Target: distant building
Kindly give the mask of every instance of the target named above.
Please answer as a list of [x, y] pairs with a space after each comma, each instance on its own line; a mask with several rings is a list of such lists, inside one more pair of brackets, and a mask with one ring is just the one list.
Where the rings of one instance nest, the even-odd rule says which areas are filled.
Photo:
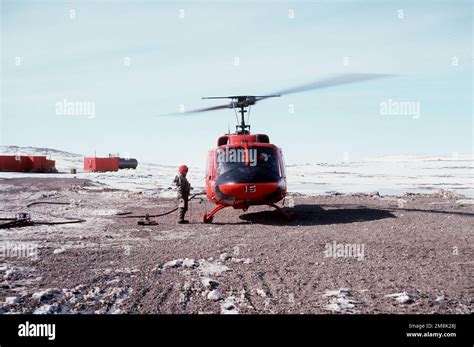
[[34, 156], [12, 155], [0, 155], [0, 171], [7, 172], [27, 172], [48, 173], [52, 173], [57, 172], [55, 165], [55, 161], [47, 159], [46, 156]]

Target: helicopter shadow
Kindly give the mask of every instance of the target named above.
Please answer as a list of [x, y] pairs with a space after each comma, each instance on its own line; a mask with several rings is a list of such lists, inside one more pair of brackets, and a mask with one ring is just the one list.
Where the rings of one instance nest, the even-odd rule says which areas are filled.
[[309, 226], [316, 225], [343, 224], [359, 222], [373, 221], [388, 218], [397, 218], [390, 210], [367, 208], [352, 208], [324, 209], [321, 205], [311, 204], [297, 205], [293, 208], [287, 208], [285, 210], [294, 214], [294, 218], [291, 222], [286, 221], [282, 215], [276, 211], [263, 211], [241, 215], [239, 219], [252, 223], [266, 225], [286, 225]]

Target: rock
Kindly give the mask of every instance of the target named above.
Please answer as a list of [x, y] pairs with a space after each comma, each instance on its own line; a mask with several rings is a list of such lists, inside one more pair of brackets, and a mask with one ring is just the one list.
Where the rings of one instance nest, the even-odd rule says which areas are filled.
[[185, 267], [190, 268], [194, 268], [199, 266], [199, 264], [196, 260], [192, 259], [185, 258], [182, 262], [182, 265]]
[[359, 303], [350, 298], [352, 295], [350, 288], [341, 288], [338, 290], [326, 290], [322, 296], [330, 298], [330, 302], [325, 307], [325, 309], [331, 311], [335, 312], [348, 313], [357, 313], [356, 308], [356, 304]]
[[84, 284], [80, 284], [73, 288], [72, 292], [75, 294], [79, 294], [84, 288], [85, 290], [85, 286]]
[[267, 297], [267, 293], [262, 289], [257, 289], [256, 292], [258, 296], [265, 298]]
[[412, 301], [412, 300], [408, 294], [404, 293], [404, 294], [396, 298], [396, 301], [402, 304], [408, 303]]
[[221, 310], [221, 314], [239, 314], [239, 312], [235, 309], [233, 310]]
[[65, 252], [66, 250], [66, 248], [64, 247], [60, 247], [62, 248], [55, 249], [53, 252], [53, 254], [60, 254]]
[[351, 292], [350, 289], [346, 288], [341, 288], [338, 290], [326, 290], [324, 294], [322, 295], [323, 297], [340, 296], [351, 296]]
[[338, 297], [336, 300], [337, 304], [342, 308], [353, 308], [355, 307], [354, 303], [356, 302], [354, 300], [348, 299], [344, 297]]
[[331, 303], [325, 306], [326, 311], [327, 310], [336, 312], [340, 312], [341, 310], [340, 306], [336, 303]]
[[233, 302], [229, 302], [228, 301], [224, 302], [224, 303], [222, 307], [227, 310], [231, 310], [236, 308], [234, 303]]
[[221, 314], [238, 314], [238, 311], [232, 297], [228, 298], [221, 304]]
[[222, 295], [220, 291], [217, 289], [213, 289], [215, 290], [210, 291], [207, 296], [208, 299], [214, 301], [218, 301], [222, 299]]
[[22, 273], [17, 269], [13, 267], [11, 268], [6, 270], [4, 275], [3, 278], [5, 280], [17, 280], [21, 278], [22, 277]]
[[207, 262], [203, 262], [200, 266], [199, 268], [202, 275], [206, 276], [213, 275], [218, 275], [224, 272], [229, 271], [230, 271], [230, 268], [224, 265], [220, 264], [213, 263]]
[[32, 299], [39, 301], [44, 301], [51, 300], [56, 294], [60, 293], [59, 289], [55, 288], [54, 289], [50, 288], [39, 292], [36, 292], [32, 294]]
[[443, 295], [439, 296], [435, 299], [435, 301], [436, 303], [440, 303], [444, 301], [445, 300], [445, 296]]
[[5, 304], [8, 305], [14, 305], [18, 303], [19, 301], [18, 297], [14, 296], [12, 297], [6, 297], [5, 300]]
[[163, 267], [166, 268], [175, 268], [179, 267], [183, 265], [183, 260], [181, 259], [177, 259], [175, 260], [169, 261], [164, 264]]
[[202, 277], [201, 280], [202, 285], [206, 288], [211, 290], [215, 289], [219, 286], [219, 282], [208, 277]]
[[127, 312], [123, 310], [118, 308], [119, 309], [114, 309], [113, 311], [109, 312], [114, 315], [119, 314], [126, 314]]
[[43, 305], [35, 310], [33, 313], [34, 314], [49, 314], [56, 313], [59, 311], [57, 306], [53, 305], [49, 305], [45, 304], [47, 305]]
[[412, 303], [413, 301], [412, 297], [407, 294], [406, 292], [401, 292], [403, 293], [397, 293], [385, 295], [385, 297], [394, 298], [397, 302], [401, 304]]
[[234, 263], [239, 263], [248, 264], [252, 263], [252, 259], [250, 258], [233, 258], [230, 260]]
[[221, 261], [225, 261], [232, 258], [228, 253], [223, 253], [221, 254], [220, 254], [219, 258]]

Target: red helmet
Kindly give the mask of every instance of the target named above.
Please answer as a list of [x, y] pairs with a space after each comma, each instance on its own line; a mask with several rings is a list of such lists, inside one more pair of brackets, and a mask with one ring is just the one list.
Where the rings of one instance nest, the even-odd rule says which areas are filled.
[[185, 165], [181, 165], [178, 170], [179, 170], [179, 173], [183, 174], [187, 172], [188, 172], [188, 167]]

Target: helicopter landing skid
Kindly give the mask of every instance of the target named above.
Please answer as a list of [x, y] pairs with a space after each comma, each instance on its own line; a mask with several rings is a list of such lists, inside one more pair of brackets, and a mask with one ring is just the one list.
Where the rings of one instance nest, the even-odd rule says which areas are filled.
[[[203, 222], [206, 223], [212, 223], [213, 219], [213, 217], [217, 212], [226, 207], [229, 207], [226, 205], [218, 205], [209, 213], [205, 213], [203, 216]], [[284, 209], [275, 204], [269, 204], [269, 206], [273, 207], [288, 221], [290, 221], [294, 219], [294, 214], [290, 212], [285, 211]], [[244, 211], [246, 210], [245, 208]]]
[[222, 209], [228, 206], [225, 205], [219, 205], [215, 207], [209, 214], [205, 213], [203, 217], [203, 222], [206, 223], [212, 223], [214, 214], [216, 213]]
[[292, 221], [294, 218], [294, 214], [290, 212], [285, 211], [284, 209], [274, 203], [272, 204], [271, 204], [268, 206], [274, 207], [279, 213], [283, 215], [284, 218], [288, 221]]

